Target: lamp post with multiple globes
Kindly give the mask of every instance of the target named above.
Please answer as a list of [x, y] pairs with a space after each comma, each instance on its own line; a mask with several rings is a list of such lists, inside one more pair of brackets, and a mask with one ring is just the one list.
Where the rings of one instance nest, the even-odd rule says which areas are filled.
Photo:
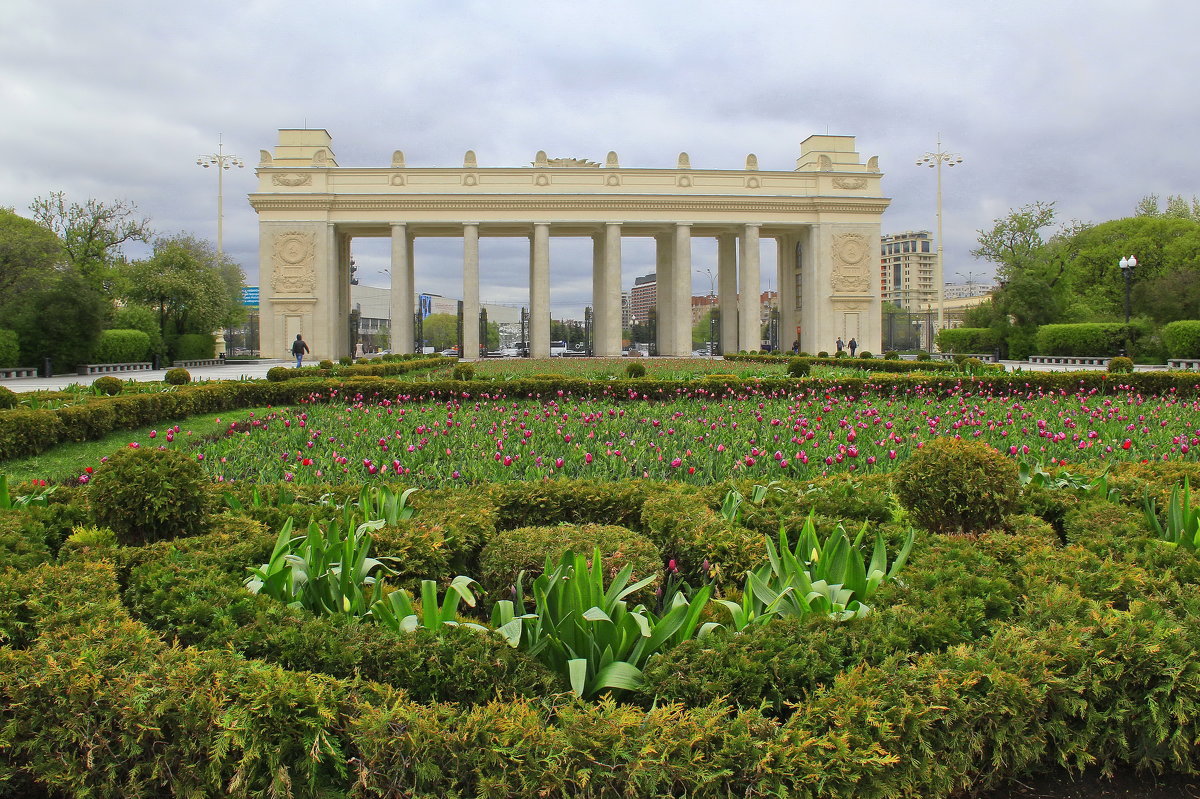
[[234, 167], [244, 168], [245, 164], [239, 156], [223, 153], [223, 138], [219, 135], [219, 144], [217, 153], [202, 155], [197, 158], [196, 164], [205, 168], [216, 167], [218, 180], [217, 229], [217, 236], [216, 243], [218, 264], [221, 260], [223, 251], [223, 172]]
[[942, 151], [939, 133], [936, 152], [927, 152], [916, 162], [916, 166], [926, 166], [937, 170], [937, 183], [936, 206], [937, 230], [936, 272], [935, 278], [937, 290], [937, 301], [938, 307], [937, 328], [940, 332], [944, 325], [944, 277], [943, 254], [942, 197], [941, 165], [952, 167], [962, 163], [964, 159], [958, 154]]

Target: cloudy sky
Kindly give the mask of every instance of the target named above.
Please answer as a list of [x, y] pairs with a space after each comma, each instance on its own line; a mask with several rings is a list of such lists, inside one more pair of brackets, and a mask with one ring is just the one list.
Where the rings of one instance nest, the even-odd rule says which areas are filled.
[[[610, 149], [629, 167], [671, 167], [682, 150], [697, 168], [742, 168], [746, 153], [757, 153], [761, 169], [793, 169], [801, 140], [814, 133], [853, 134], [863, 158], [878, 154], [891, 206], [883, 218], [883, 232], [935, 228], [935, 175], [914, 162], [940, 140], [965, 163], [943, 174], [947, 279], [984, 280], [992, 270], [969, 255], [977, 233], [1009, 209], [1037, 200], [1056, 201], [1061, 220], [1099, 221], [1129, 215], [1142, 195], [1200, 194], [1200, 87], [1199, 6], [1192, 0], [1089, 0], [1085, 2], [859, 2], [759, 1], [456, 2], [257, 0], [198, 2], [55, 0], [2, 0], [0, 18], [0, 204], [27, 214], [31, 199], [61, 189], [72, 199], [133, 200], [162, 235], [185, 231], [216, 240], [216, 175], [194, 164], [223, 138], [225, 150], [245, 157], [248, 167], [225, 174], [224, 249], [242, 263], [250, 284], [258, 282], [256, 217], [244, 198], [256, 185], [253, 167], [283, 127], [326, 128], [341, 166], [388, 166], [393, 149], [404, 149], [409, 166], [460, 166], [464, 150], [476, 149], [482, 167], [526, 165], [536, 152], [601, 160]], [[556, 238], [552, 243], [553, 311], [570, 316], [589, 300], [590, 242]], [[523, 301], [527, 246], [516, 240], [483, 239], [484, 300]], [[457, 239], [419, 241], [417, 289], [458, 296], [461, 244]], [[355, 255], [364, 284], [386, 284], [387, 246], [383, 240], [355, 240]], [[626, 240], [624, 284], [653, 267], [651, 243]], [[693, 254], [697, 269], [713, 265], [716, 249], [698, 241]], [[708, 292], [708, 277], [696, 275], [695, 292]]]

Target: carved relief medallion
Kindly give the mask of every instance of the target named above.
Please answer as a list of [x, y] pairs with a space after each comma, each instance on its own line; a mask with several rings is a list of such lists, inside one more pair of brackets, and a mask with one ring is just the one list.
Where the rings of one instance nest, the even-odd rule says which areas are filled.
[[315, 287], [315, 234], [306, 232], [286, 232], [275, 235], [272, 257], [273, 267], [272, 286], [277, 292], [287, 294], [311, 294]]
[[838, 188], [852, 190], [861, 189], [866, 186], [866, 179], [859, 177], [850, 178], [846, 177], [835, 177], [832, 181], [834, 186]]
[[272, 184], [278, 186], [304, 186], [311, 185], [313, 177], [309, 174], [302, 174], [288, 173], [286, 174], [276, 174], [272, 175]]
[[842, 234], [834, 237], [832, 246], [833, 254], [833, 268], [831, 278], [833, 290], [837, 293], [865, 292], [870, 290], [870, 260], [868, 256], [870, 249], [868, 237], [860, 234]]

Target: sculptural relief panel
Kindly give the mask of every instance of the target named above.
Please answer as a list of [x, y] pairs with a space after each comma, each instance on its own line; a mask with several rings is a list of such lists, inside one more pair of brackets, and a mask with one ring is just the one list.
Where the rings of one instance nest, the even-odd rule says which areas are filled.
[[834, 236], [832, 244], [833, 266], [831, 277], [832, 288], [835, 294], [860, 293], [869, 292], [871, 288], [871, 272], [872, 260], [869, 256], [871, 251], [870, 240], [867, 236], [855, 233], [849, 233]]
[[310, 232], [291, 231], [275, 234], [272, 252], [273, 273], [271, 285], [276, 292], [283, 294], [310, 294], [314, 291], [316, 283], [315, 260], [316, 234]]

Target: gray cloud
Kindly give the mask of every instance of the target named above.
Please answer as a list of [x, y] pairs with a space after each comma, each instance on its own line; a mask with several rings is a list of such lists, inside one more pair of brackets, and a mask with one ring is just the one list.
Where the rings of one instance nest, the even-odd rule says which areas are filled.
[[[221, 0], [192, 6], [137, 0], [115, 6], [59, 0], [9, 0], [0, 11], [0, 99], [7, 122], [0, 131], [0, 203], [24, 212], [32, 198], [62, 188], [71, 198], [133, 199], [163, 234], [184, 230], [215, 238], [215, 176], [193, 164], [197, 155], [215, 150], [217, 135], [252, 167], [226, 173], [225, 250], [242, 261], [252, 282], [257, 279], [257, 222], [244, 197], [253, 187], [257, 149], [271, 149], [279, 127], [326, 127], [342, 165], [385, 165], [393, 149], [404, 149], [411, 165], [456, 165], [467, 148], [476, 150], [483, 165], [524, 165], [536, 151], [598, 159], [615, 149], [626, 166], [670, 166], [686, 150], [695, 166], [737, 168], [754, 151], [764, 169], [790, 169], [806, 135], [829, 132], [855, 135], [862, 156], [879, 155], [892, 205], [884, 218], [884, 230], [934, 229], [934, 176], [913, 163], [938, 140], [966, 161], [944, 175], [947, 275], [986, 271], [969, 254], [978, 230], [1013, 207], [1037, 200], [1056, 200], [1063, 220], [1100, 221], [1129, 214], [1141, 195], [1200, 192], [1200, 167], [1190, 145], [1200, 119], [1193, 83], [1200, 61], [1192, 36], [1200, 11], [1175, 2], [1010, 2], [986, 9], [975, 3], [923, 2], [828, 5], [760, 0], [734, 5], [707, 0], [581, 4], [462, 2], [358, 2], [337, 8], [311, 2]], [[588, 299], [590, 243], [553, 241], [554, 310], [565, 313]], [[525, 242], [483, 240], [485, 292], [519, 302], [525, 290]], [[418, 245], [418, 287], [455, 295], [460, 243], [449, 240]], [[380, 242], [361, 241], [354, 248], [365, 282], [382, 282], [388, 252]], [[653, 267], [653, 255], [644, 243], [628, 242], [625, 283]], [[709, 245], [696, 242], [696, 266], [703, 269]], [[706, 292], [708, 279], [700, 274], [694, 288]]]

